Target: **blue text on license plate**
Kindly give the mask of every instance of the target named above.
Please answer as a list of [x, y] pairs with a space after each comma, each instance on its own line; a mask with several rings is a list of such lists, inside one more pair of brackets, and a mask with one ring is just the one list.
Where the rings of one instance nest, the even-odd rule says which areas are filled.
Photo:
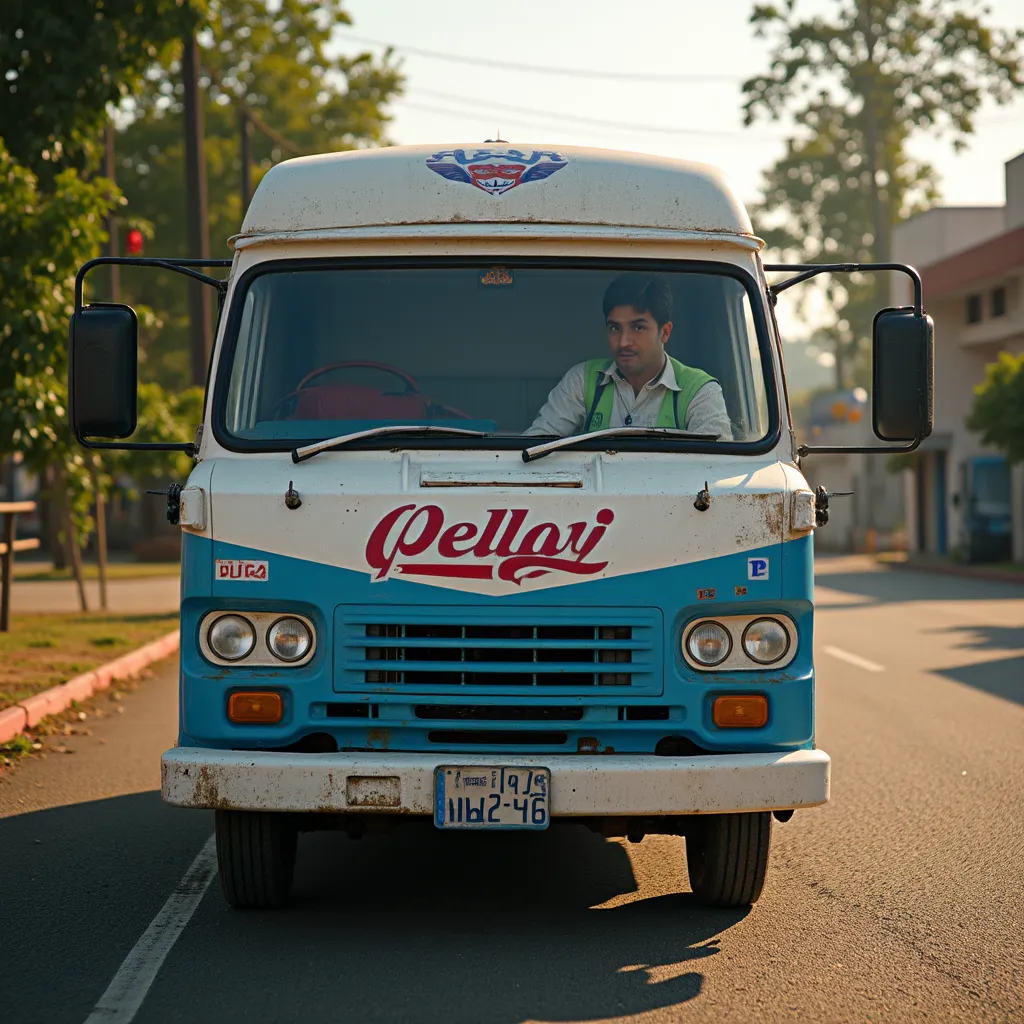
[[514, 829], [546, 829], [549, 823], [550, 771], [541, 767], [471, 766], [439, 766], [435, 774], [435, 825], [440, 828]]

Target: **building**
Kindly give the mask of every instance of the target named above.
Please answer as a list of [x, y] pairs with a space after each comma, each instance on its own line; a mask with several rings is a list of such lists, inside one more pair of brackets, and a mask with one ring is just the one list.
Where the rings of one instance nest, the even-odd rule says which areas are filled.
[[[982, 445], [979, 436], [967, 430], [964, 421], [970, 410], [975, 386], [984, 379], [986, 366], [1003, 350], [1018, 355], [1024, 350], [1024, 152], [1005, 164], [1006, 204], [999, 207], [937, 207], [898, 225], [893, 234], [893, 260], [915, 266], [922, 275], [926, 307], [935, 322], [935, 424], [933, 434], [922, 444], [914, 468], [905, 472], [905, 510], [909, 549], [938, 554], [958, 552], [973, 559], [1012, 558], [1024, 561], [1024, 464], [1009, 470], [999, 452]], [[902, 275], [893, 275], [893, 304], [905, 305], [911, 302], [910, 282]]]

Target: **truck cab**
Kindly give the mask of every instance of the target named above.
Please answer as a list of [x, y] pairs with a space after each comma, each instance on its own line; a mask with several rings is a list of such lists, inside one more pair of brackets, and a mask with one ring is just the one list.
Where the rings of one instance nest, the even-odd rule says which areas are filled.
[[[214, 809], [223, 891], [235, 907], [280, 905], [288, 897], [298, 833], [324, 827], [360, 832], [414, 815], [445, 829], [541, 829], [560, 823], [585, 824], [607, 836], [684, 835], [691, 888], [709, 905], [747, 905], [759, 898], [767, 868], [772, 822], [829, 800], [830, 758], [814, 741], [813, 533], [824, 509], [802, 476], [788, 410], [774, 300], [747, 213], [722, 174], [706, 165], [624, 153], [490, 143], [358, 151], [291, 160], [275, 166], [261, 182], [233, 244], [194, 470], [174, 499], [183, 532], [179, 739], [162, 759], [162, 798], [177, 806]], [[105, 305], [79, 305], [72, 333], [72, 419], [82, 441], [131, 434], [129, 328]], [[629, 361], [658, 342], [666, 356], [649, 381], [630, 380]]]

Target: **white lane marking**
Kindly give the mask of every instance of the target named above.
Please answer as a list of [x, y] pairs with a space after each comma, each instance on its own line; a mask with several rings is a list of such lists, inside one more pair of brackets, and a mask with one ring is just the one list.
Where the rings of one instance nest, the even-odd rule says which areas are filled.
[[824, 652], [838, 659], [871, 672], [884, 672], [885, 668], [881, 665], [839, 648], [830, 646], [823, 647]]
[[215, 837], [211, 835], [176, 888], [121, 965], [110, 984], [87, 1019], [86, 1024], [128, 1024], [134, 1018], [166, 957], [202, 899], [217, 869]]

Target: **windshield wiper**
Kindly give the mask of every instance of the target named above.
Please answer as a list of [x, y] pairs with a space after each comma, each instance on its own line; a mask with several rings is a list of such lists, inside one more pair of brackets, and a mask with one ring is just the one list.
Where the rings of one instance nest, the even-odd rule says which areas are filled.
[[356, 441], [377, 436], [398, 435], [410, 437], [430, 436], [434, 434], [456, 436], [487, 437], [487, 432], [440, 426], [414, 425], [390, 425], [344, 434], [309, 445], [294, 449], [291, 454], [293, 463], [302, 462], [323, 451], [337, 449]]
[[721, 435], [715, 434], [692, 433], [672, 428], [648, 427], [627, 427], [623, 426], [598, 430], [583, 434], [558, 439], [528, 448], [522, 451], [522, 460], [527, 463], [543, 457], [552, 452], [572, 447], [583, 442], [604, 437], [629, 436], [661, 437], [666, 439], [683, 440], [717, 441]]

